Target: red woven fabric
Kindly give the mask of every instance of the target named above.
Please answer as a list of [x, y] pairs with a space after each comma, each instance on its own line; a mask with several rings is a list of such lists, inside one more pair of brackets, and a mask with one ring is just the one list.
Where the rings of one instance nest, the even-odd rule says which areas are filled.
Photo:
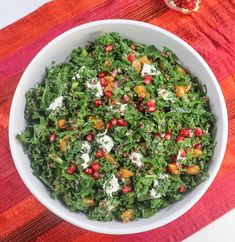
[[[184, 15], [167, 9], [163, 2], [159, 0], [128, 0], [124, 1], [118, 0], [114, 1], [104, 0], [57, 0], [47, 4], [28, 16], [0, 31], [0, 165], [0, 241], [103, 241], [149, 241], [163, 242], [174, 241], [180, 241], [189, 236], [235, 207], [235, 60], [235, 33], [234, 29], [235, 23], [235, 5], [233, 0], [204, 0], [198, 13], [191, 15]], [[134, 235], [121, 236], [97, 234], [78, 228], [63, 221], [51, 213], [32, 196], [21, 180], [15, 169], [10, 152], [8, 138], [8, 121], [11, 101], [17, 84], [23, 72], [36, 53], [51, 40], [66, 30], [86, 22], [101, 19], [108, 19], [110, 18], [122, 18], [139, 20], [151, 23], [173, 32], [194, 47], [204, 58], [212, 69], [216, 76], [224, 94], [229, 114], [229, 139], [226, 154], [220, 171], [210, 188], [198, 203], [184, 215], [166, 226], [147, 232]]]

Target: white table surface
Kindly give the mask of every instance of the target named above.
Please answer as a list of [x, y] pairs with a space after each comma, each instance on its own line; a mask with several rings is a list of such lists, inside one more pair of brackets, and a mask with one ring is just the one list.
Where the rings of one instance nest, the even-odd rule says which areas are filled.
[[[223, 216], [207, 226], [186, 239], [182, 242], [235, 242], [235, 209], [234, 209]], [[0, 0], [0, 29], [1, 29], [23, 17], [32, 12], [41, 6], [45, 3], [51, 1], [49, 0]]]

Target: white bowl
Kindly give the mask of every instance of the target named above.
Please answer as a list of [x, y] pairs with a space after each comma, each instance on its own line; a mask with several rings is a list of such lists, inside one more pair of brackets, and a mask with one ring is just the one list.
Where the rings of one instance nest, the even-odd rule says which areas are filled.
[[[38, 53], [31, 62], [23, 74], [15, 92], [10, 112], [9, 133], [10, 146], [15, 165], [21, 177], [25, 184], [36, 198], [45, 206], [54, 213], [66, 221], [82, 228], [101, 233], [112, 234], [129, 234], [141, 232], [153, 229], [164, 225], [174, 220], [183, 214], [188, 210], [199, 200], [209, 187], [216, 175], [222, 162], [226, 147], [228, 130], [227, 112], [225, 102], [220, 88], [216, 79], [208, 65], [196, 51], [181, 39], [163, 29], [146, 23], [127, 20], [103, 20], [82, 25], [65, 32], [53, 40]], [[41, 81], [45, 72], [45, 66], [49, 66], [52, 61], [61, 62], [65, 61], [75, 47], [84, 46], [88, 41], [93, 40], [104, 33], [113, 31], [121, 33], [122, 36], [147, 45], [153, 44], [160, 49], [164, 46], [168, 47], [175, 53], [186, 68], [194, 75], [198, 77], [201, 83], [206, 85], [211, 108], [216, 118], [215, 139], [217, 143], [209, 170], [209, 179], [201, 184], [191, 192], [186, 195], [184, 199], [169, 206], [148, 219], [141, 219], [125, 224], [117, 221], [107, 222], [90, 221], [85, 214], [70, 212], [60, 201], [51, 199], [48, 191], [44, 185], [33, 175], [30, 165], [30, 160], [24, 152], [22, 146], [16, 139], [16, 135], [20, 133], [25, 129], [26, 123], [24, 117], [24, 111], [26, 102], [25, 97], [25, 93], [31, 88]]]

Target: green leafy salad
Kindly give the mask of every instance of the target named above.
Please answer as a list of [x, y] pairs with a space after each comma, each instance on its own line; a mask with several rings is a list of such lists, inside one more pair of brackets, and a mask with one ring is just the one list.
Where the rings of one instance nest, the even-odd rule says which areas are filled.
[[154, 215], [157, 211], [182, 198], [186, 193], [208, 178], [208, 167], [215, 145], [212, 135], [214, 117], [209, 108], [208, 98], [196, 78], [192, 77], [182, 66], [173, 52], [166, 47], [161, 51], [152, 45], [148, 46], [126, 39], [122, 39], [118, 33], [106, 33], [83, 48], [79, 47], [73, 50], [68, 60], [60, 64], [53, 64], [47, 68], [43, 81], [26, 93], [26, 100], [25, 117], [27, 121], [27, 126], [23, 133], [17, 136], [30, 158], [33, 172], [48, 188], [52, 198], [61, 200], [71, 211], [79, 211], [85, 213], [91, 220], [109, 221], [116, 219], [125, 223], [138, 218], [146, 218]]

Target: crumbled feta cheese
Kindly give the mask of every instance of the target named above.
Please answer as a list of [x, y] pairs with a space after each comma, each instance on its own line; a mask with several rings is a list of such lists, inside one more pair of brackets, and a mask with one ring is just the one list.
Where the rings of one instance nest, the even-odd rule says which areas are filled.
[[74, 76], [73, 76], [72, 80], [76, 80], [77, 78], [77, 80], [81, 78], [81, 75], [83, 71], [85, 68], [85, 66], [82, 66], [79, 70], [77, 74]]
[[101, 145], [105, 152], [109, 153], [112, 149], [114, 145], [114, 141], [113, 140], [110, 136], [106, 135], [102, 136], [102, 137], [98, 139], [98, 143]]
[[158, 177], [160, 179], [165, 179], [169, 177], [169, 175], [168, 174], [164, 174], [160, 173]]
[[82, 169], [84, 169], [88, 167], [89, 165], [90, 158], [89, 155], [91, 148], [90, 144], [86, 141], [82, 144], [82, 152], [81, 159], [85, 162], [80, 165], [84, 168]]
[[84, 169], [88, 167], [89, 165], [90, 158], [88, 153], [84, 153], [81, 155], [81, 159], [85, 160], [83, 161], [85, 162], [80, 165], [84, 168], [82, 169]]
[[141, 76], [150, 75], [159, 75], [160, 73], [161, 72], [157, 70], [156, 67], [152, 66], [154, 65], [144, 64], [141, 72]]
[[138, 167], [142, 167], [143, 164], [142, 164], [141, 160], [143, 156], [141, 156], [143, 155], [137, 152], [132, 152], [129, 157], [131, 159], [131, 163], [136, 166]]
[[171, 98], [171, 93], [165, 89], [158, 89], [158, 96], [160, 96], [164, 99], [162, 100], [169, 101], [173, 101], [172, 96]]
[[154, 188], [150, 190], [150, 197], [152, 198], [156, 198], [154, 199], [159, 198], [162, 196], [159, 192], [158, 195], [156, 191]]
[[57, 110], [58, 108], [62, 106], [63, 100], [63, 96], [60, 96], [54, 100], [50, 105], [48, 108], [48, 110], [52, 110], [53, 111]]
[[126, 109], [125, 111], [127, 104], [121, 104], [119, 109], [117, 110], [122, 114], [120, 115], [125, 115], [125, 113]]
[[118, 179], [113, 175], [112, 174], [112, 179], [109, 181], [104, 183], [103, 188], [108, 195], [112, 197], [112, 193], [113, 193], [119, 190], [120, 186], [118, 182]]
[[159, 182], [155, 179], [153, 183], [153, 186], [156, 187], [158, 186]]
[[99, 81], [98, 80], [94, 80], [90, 83], [86, 82], [88, 83], [86, 83], [88, 88], [92, 89], [96, 89], [97, 91], [96, 95], [94, 96], [99, 97], [103, 96], [103, 90], [101, 85]]
[[83, 153], [89, 153], [91, 148], [90, 144], [86, 141], [82, 144], [82, 149]]
[[126, 135], [129, 136], [133, 134], [133, 130], [128, 130], [127, 132], [126, 130]]

